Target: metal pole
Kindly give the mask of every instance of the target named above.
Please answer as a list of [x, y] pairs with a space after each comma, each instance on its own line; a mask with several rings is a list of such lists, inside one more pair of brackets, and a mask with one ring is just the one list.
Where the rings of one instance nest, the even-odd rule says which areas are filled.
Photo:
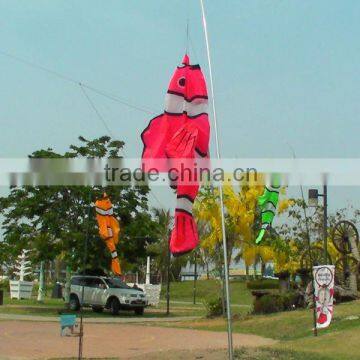
[[310, 267], [310, 271], [312, 284], [313, 290], [312, 288], [313, 309], [313, 324], [314, 328], [313, 330], [314, 336], [318, 336], [317, 329], [316, 307], [315, 288], [315, 281], [313, 273], [313, 265], [314, 267], [313, 259], [311, 251], [311, 245], [309, 228], [308, 221], [308, 216], [307, 218], [305, 199], [304, 197], [302, 185], [301, 186], [301, 190], [303, 201], [303, 209], [305, 218], [305, 222], [307, 234], [307, 244], [309, 255]]
[[[82, 286], [81, 298], [80, 309], [80, 322], [79, 339], [78, 356], [78, 360], [82, 360], [83, 346], [83, 337], [84, 333], [83, 328], [83, 315], [82, 310], [84, 298], [84, 283]], [[91, 191], [89, 194], [89, 201], [87, 215], [87, 226], [86, 233], [84, 241], [84, 250], [83, 267], [83, 271], [85, 272], [87, 260], [88, 248], [88, 243], [89, 231], [90, 221], [91, 199]], [[84, 214], [84, 220], [85, 222], [85, 218], [86, 214]]]
[[78, 360], [80, 360], [82, 359], [83, 343], [83, 320], [82, 307], [84, 296], [84, 283], [82, 286], [81, 300], [80, 307], [80, 322], [79, 335], [79, 339], [78, 356]]
[[325, 266], [328, 262], [327, 242], [327, 209], [328, 205], [327, 200], [327, 189], [326, 178], [325, 181], [323, 188], [323, 198], [324, 204], [323, 202], [324, 207], [323, 222], [323, 232], [324, 250], [324, 254]]
[[70, 285], [71, 279], [71, 268], [67, 263], [66, 268], [66, 277], [64, 291], [64, 296], [65, 302], [67, 309], [69, 306], [70, 295], [70, 291], [71, 283]]
[[196, 302], [196, 289], [197, 273], [197, 254], [195, 251], [194, 255], [195, 259], [194, 268], [194, 275], [193, 292], [193, 303], [195, 306]]
[[[223, 193], [222, 183], [220, 183], [219, 188], [221, 214], [222, 234], [223, 246], [224, 258], [225, 282], [226, 298], [227, 318], [228, 346], [228, 350], [229, 360], [233, 360], [234, 357], [233, 352], [232, 325], [231, 316], [230, 299], [229, 280], [229, 276], [227, 254], [227, 246], [225, 224]], [[206, 18], [204, 4], [203, 0], [200, 0], [201, 7], [204, 32], [207, 52], [208, 65], [209, 69], [210, 81], [210, 86], [212, 98], [213, 118], [215, 138], [217, 159], [219, 160], [221, 159], [217, 125], [216, 109], [214, 95], [214, 91], [212, 70], [209, 41]]]
[[170, 247], [170, 240], [168, 243], [167, 266], [167, 285], [166, 296], [167, 306], [166, 315], [169, 315], [170, 313], [170, 262], [171, 258]]

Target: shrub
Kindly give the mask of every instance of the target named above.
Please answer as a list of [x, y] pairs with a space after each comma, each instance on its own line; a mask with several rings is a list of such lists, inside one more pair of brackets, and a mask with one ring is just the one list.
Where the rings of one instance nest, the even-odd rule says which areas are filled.
[[0, 289], [6, 291], [10, 290], [9, 289], [9, 280], [7, 279], [3, 279], [5, 280], [1, 280], [0, 283]]
[[267, 289], [278, 289], [279, 287], [279, 281], [276, 279], [258, 279], [260, 280], [256, 280], [248, 281], [246, 285], [247, 285], [247, 288], [252, 290]]
[[279, 295], [271, 294], [267, 294], [269, 295], [265, 295], [260, 298], [256, 299], [254, 303], [254, 313], [259, 314], [261, 313], [266, 314], [270, 313], [279, 312], [283, 310], [282, 302]]
[[255, 299], [254, 304], [254, 310], [253, 310], [255, 314], [266, 314], [278, 312], [291, 310], [295, 307], [297, 300], [297, 294], [293, 292], [289, 292], [285, 294], [267, 294], [259, 298]]
[[292, 310], [297, 306], [299, 302], [298, 299], [298, 294], [295, 292], [291, 292], [291, 291], [282, 295], [281, 294], [283, 305], [283, 310]]
[[204, 301], [204, 305], [206, 310], [206, 316], [208, 317], [221, 316], [223, 313], [222, 303], [222, 299], [220, 297], [216, 297], [216, 298], [205, 299]]

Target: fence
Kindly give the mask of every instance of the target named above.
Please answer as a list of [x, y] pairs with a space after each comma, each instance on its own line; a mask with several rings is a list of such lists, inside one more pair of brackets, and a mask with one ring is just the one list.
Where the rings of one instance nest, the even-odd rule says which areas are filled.
[[[124, 280], [126, 283], [145, 284], [146, 280], [146, 275], [142, 273], [128, 273], [124, 274]], [[161, 275], [157, 274], [151, 274], [150, 277], [150, 284], [156, 285], [161, 284]]]

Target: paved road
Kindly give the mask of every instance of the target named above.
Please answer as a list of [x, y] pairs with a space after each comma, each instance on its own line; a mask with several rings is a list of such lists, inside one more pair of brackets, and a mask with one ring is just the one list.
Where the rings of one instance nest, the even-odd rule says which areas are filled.
[[[83, 356], [89, 358], [108, 357], [122, 359], [146, 359], [148, 355], [160, 352], [167, 352], [171, 355], [171, 351], [186, 350], [194, 351], [201, 350], [224, 349], [227, 345], [227, 333], [185, 329], [166, 328], [146, 325], [116, 324], [98, 324], [90, 323], [85, 325], [84, 345]], [[60, 329], [58, 324], [51, 322], [10, 321], [2, 320], [0, 324], [0, 360], [29, 359], [37, 359], [77, 357], [78, 337], [60, 337]], [[250, 347], [272, 345], [277, 341], [253, 335], [234, 334], [234, 345]]]
[[[183, 321], [200, 319], [201, 317], [197, 316], [175, 317], [120, 317], [122, 316], [114, 317], [109, 315], [109, 317], [96, 317], [84, 318], [84, 323], [123, 323], [145, 323], [168, 322], [178, 322]], [[0, 320], [13, 320], [22, 321], [45, 322], [55, 322], [59, 323], [59, 316], [43, 316], [29, 315], [7, 314], [0, 314]]]

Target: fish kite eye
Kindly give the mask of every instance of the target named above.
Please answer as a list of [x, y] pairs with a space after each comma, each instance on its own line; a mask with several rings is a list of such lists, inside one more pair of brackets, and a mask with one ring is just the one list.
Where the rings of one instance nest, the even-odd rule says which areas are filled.
[[186, 82], [186, 81], [185, 77], [181, 77], [178, 81], [178, 85], [181, 87], [184, 87]]

